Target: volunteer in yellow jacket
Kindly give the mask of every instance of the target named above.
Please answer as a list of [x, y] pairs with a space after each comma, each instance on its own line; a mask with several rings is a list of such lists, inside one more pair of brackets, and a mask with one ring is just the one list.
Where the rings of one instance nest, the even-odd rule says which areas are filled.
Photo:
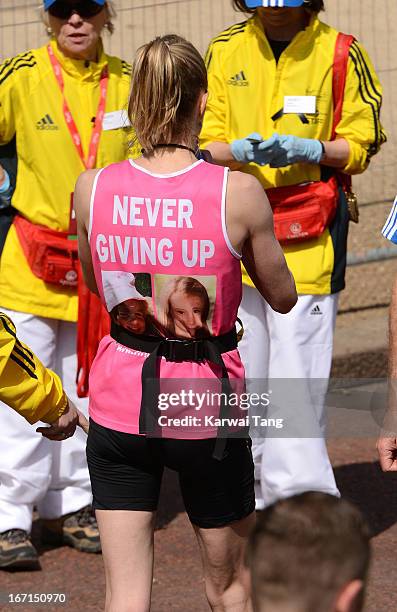
[[[77, 424], [88, 434], [88, 421], [66, 396], [59, 378], [55, 373], [45, 367], [31, 350], [17, 338], [14, 324], [4, 313], [0, 312], [0, 399], [27, 420], [31, 425], [40, 421], [50, 424], [50, 427], [40, 427], [35, 430], [49, 439], [62, 441], [74, 435]], [[11, 566], [23, 568], [27, 565], [37, 564], [37, 554], [27, 542], [23, 530], [13, 529], [8, 532], [8, 537], [2, 541], [2, 566], [6, 568], [8, 562]], [[19, 443], [18, 436], [13, 439], [14, 445]]]
[[[340, 170], [345, 177], [363, 172], [386, 138], [379, 119], [383, 91], [366, 52], [354, 38], [344, 50], [346, 80], [342, 95], [339, 121], [333, 125], [338, 110], [333, 95], [333, 69], [338, 32], [319, 20], [318, 14], [324, 7], [324, 0], [234, 0], [233, 5], [239, 11], [252, 14], [248, 20], [233, 26], [213, 39], [209, 47], [206, 59], [209, 76], [209, 98], [201, 136], [201, 145], [209, 149], [215, 162], [243, 170], [257, 176], [272, 201], [271, 189], [328, 180]], [[333, 334], [339, 293], [344, 287], [348, 217], [347, 201], [341, 189], [335, 188], [337, 207], [319, 235], [304, 234], [308, 219], [294, 215], [285, 226], [284, 254], [296, 281], [299, 299], [291, 313], [281, 319], [269, 307], [254, 288], [248, 274], [243, 270], [244, 291], [240, 315], [244, 323], [245, 335], [239, 347], [250, 379], [299, 379], [299, 393], [303, 406], [296, 399], [295, 412], [300, 409], [301, 421], [296, 435], [284, 427], [283, 438], [273, 438], [271, 432], [259, 432], [254, 448], [257, 484], [257, 506], [262, 507], [282, 497], [310, 489], [338, 494], [322, 434], [324, 425], [323, 403], [331, 365]]]
[[36, 430], [46, 437], [55, 440], [62, 440], [70, 437], [74, 434], [77, 424], [88, 434], [88, 421], [66, 396], [59, 376], [44, 366], [30, 348], [20, 341], [17, 336], [15, 327], [11, 319], [0, 311], [0, 399], [27, 420], [31, 425], [40, 421], [50, 424], [52, 427], [41, 427]]
[[[44, 0], [43, 14], [51, 39], [48, 44], [5, 61], [0, 68], [0, 144], [8, 143], [15, 135], [18, 159], [17, 183], [12, 202], [26, 232], [39, 233], [34, 241], [28, 237], [23, 248], [15, 222], [7, 236], [0, 262], [0, 306], [14, 321], [20, 339], [30, 346], [44, 364], [59, 373], [68, 396], [86, 413], [86, 401], [78, 400], [75, 393], [77, 296], [75, 270], [66, 268], [59, 273], [59, 253], [47, 249], [47, 236], [41, 233], [42, 228], [73, 234], [71, 219], [71, 194], [78, 175], [87, 167], [99, 167], [125, 159], [130, 136], [123, 113], [129, 93], [130, 67], [127, 63], [104, 52], [101, 36], [103, 29], [113, 30], [113, 5], [105, 0]], [[42, 534], [47, 543], [66, 543], [86, 552], [98, 552], [100, 548], [97, 526], [90, 511], [91, 491], [85, 456], [85, 437], [79, 431], [64, 448], [36, 435], [30, 426], [7, 408], [1, 407], [0, 444], [1, 449], [0, 470], [4, 476], [0, 492], [0, 568], [3, 564], [3, 550], [7, 547], [6, 565], [10, 568], [10, 540], [14, 529], [25, 531], [26, 545], [33, 547], [29, 539], [34, 504], [44, 522]], [[18, 546], [15, 544], [15, 561], [18, 565]], [[55, 282], [49, 282], [55, 269]]]

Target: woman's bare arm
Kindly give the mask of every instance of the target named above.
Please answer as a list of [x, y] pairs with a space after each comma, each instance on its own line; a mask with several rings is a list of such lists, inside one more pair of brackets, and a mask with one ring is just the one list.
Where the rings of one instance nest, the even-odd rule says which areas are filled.
[[82, 267], [84, 277], [87, 287], [94, 293], [99, 295], [92, 262], [90, 247], [88, 239], [88, 231], [90, 215], [90, 203], [92, 190], [95, 177], [99, 170], [95, 169], [86, 171], [78, 178], [74, 193], [74, 205], [77, 221], [78, 244], [79, 256]]
[[240, 162], [236, 161], [232, 154], [230, 144], [223, 142], [216, 141], [218, 142], [212, 142], [206, 145], [206, 150], [210, 151], [213, 161], [216, 164], [230, 167], [233, 170], [237, 170], [243, 166]]
[[324, 165], [337, 168], [343, 168], [347, 165], [349, 158], [350, 153], [350, 149], [348, 141], [342, 138], [331, 141], [321, 141], [324, 146], [324, 155], [321, 161], [321, 164]]
[[226, 219], [228, 235], [235, 250], [243, 253], [243, 262], [256, 287], [274, 310], [283, 313], [289, 312], [297, 301], [295, 282], [287, 266], [283, 252], [274, 234], [273, 215], [266, 195], [258, 180], [250, 175], [238, 172], [232, 172], [229, 177], [227, 196], [227, 208]]

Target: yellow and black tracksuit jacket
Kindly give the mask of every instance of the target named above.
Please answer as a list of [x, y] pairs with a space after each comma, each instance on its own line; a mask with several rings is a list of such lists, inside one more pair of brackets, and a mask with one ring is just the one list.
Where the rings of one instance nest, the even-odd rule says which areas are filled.
[[[69, 224], [71, 194], [78, 177], [85, 169], [75, 148], [63, 114], [63, 98], [53, 72], [46, 45], [5, 61], [0, 67], [0, 144], [7, 144], [15, 135], [18, 160], [18, 170], [16, 188], [12, 202], [13, 206], [32, 222], [57, 230], [67, 231]], [[118, 58], [109, 56], [101, 50], [98, 62], [68, 59], [58, 50], [56, 42], [52, 40], [51, 45], [62, 67], [65, 86], [65, 96], [82, 140], [83, 151], [87, 154], [100, 95], [100, 74], [107, 63], [109, 72], [108, 91], [105, 114], [127, 109], [131, 71], [130, 65]], [[8, 234], [0, 262], [0, 306], [41, 316], [71, 321], [77, 321], [77, 295], [75, 290], [47, 284], [33, 275], [19, 244], [15, 230], [12, 226]], [[100, 167], [126, 159], [131, 133], [129, 128], [118, 127], [101, 131], [96, 166]]]
[[11, 320], [5, 314], [0, 312], [0, 399], [20, 414], [31, 424], [41, 420], [52, 423], [65, 412], [68, 404], [60, 379], [56, 374], [44, 367], [37, 357], [30, 350], [27, 346], [17, 339], [15, 327]]
[[[209, 98], [201, 135], [201, 146], [217, 141], [230, 143], [258, 131], [265, 140], [275, 132], [326, 141], [330, 139], [333, 121], [332, 70], [337, 31], [313, 16], [307, 28], [298, 33], [281, 55], [277, 63], [258, 17], [256, 15], [246, 21], [233, 26], [213, 39], [206, 54], [209, 83]], [[354, 174], [363, 172], [386, 139], [379, 117], [382, 99], [382, 89], [366, 52], [358, 42], [353, 42], [349, 56], [342, 116], [336, 131], [337, 137], [346, 139], [350, 148], [350, 156], [344, 172]], [[299, 294], [327, 294], [340, 291], [344, 285], [348, 215], [341, 207], [332, 225], [318, 238], [284, 247], [287, 263], [293, 273]], [[283, 168], [272, 168], [251, 163], [244, 166], [243, 170], [256, 176], [265, 188], [284, 186], [319, 180], [321, 175], [320, 165], [296, 164]], [[283, 114], [284, 96], [316, 96], [316, 111], [313, 115]], [[243, 272], [244, 282], [252, 284], [247, 274]]]

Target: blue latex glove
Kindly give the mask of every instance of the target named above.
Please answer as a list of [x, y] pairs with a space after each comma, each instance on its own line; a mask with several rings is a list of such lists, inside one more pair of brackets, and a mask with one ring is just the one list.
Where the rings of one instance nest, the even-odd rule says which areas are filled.
[[323, 156], [323, 146], [319, 140], [301, 138], [290, 135], [281, 135], [274, 133], [270, 138], [258, 144], [259, 155], [264, 163], [269, 164], [272, 168], [284, 167], [296, 163], [306, 163], [319, 164]]
[[234, 140], [231, 144], [231, 151], [234, 158], [238, 161], [244, 163], [254, 162], [258, 164], [262, 165], [262, 154], [259, 150], [259, 145], [264, 141], [261, 135], [257, 133], [253, 133], [242, 139]]

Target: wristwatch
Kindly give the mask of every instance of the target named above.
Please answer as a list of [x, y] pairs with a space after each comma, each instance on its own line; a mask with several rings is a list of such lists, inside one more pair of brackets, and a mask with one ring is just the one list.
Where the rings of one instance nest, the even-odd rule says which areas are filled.
[[322, 153], [320, 161], [320, 163], [322, 162], [326, 154], [324, 142], [320, 140], [319, 141], [322, 148]]

